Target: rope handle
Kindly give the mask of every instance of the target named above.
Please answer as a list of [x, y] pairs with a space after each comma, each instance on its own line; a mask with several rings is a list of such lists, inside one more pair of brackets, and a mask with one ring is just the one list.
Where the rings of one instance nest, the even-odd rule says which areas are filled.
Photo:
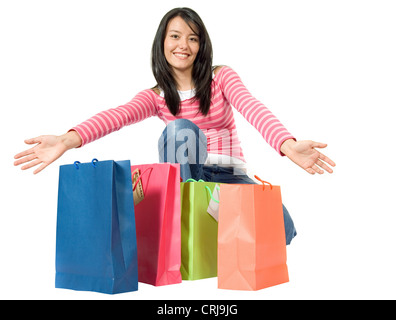
[[204, 180], [200, 179], [198, 181], [194, 179], [190, 178], [185, 181], [186, 183], [189, 182], [206, 182]]
[[[98, 167], [97, 166], [98, 159], [94, 158], [95, 159], [92, 159], [91, 163], [94, 168]], [[81, 164], [81, 162], [80, 161], [76, 161], [73, 163], [76, 169], [79, 170], [79, 164]]]
[[[205, 186], [205, 187], [209, 192], [211, 198], [214, 202], [219, 203], [219, 200], [215, 199], [213, 196], [211, 189], [207, 186]], [[216, 189], [220, 190], [220, 187], [217, 185], [216, 184]]]
[[133, 186], [133, 190], [134, 192], [136, 188], [143, 175], [149, 170], [152, 169], [150, 170], [154, 169], [151, 167], [149, 168], [148, 168], [142, 173], [139, 172], [141, 172], [139, 168], [135, 169], [132, 173], [132, 179], [136, 172], [138, 172], [139, 174], [139, 176], [137, 180], [136, 180], [134, 185]]
[[255, 175], [254, 177], [261, 182], [262, 182], [263, 186], [263, 190], [265, 190], [265, 184], [268, 184], [269, 185], [271, 190], [273, 189], [273, 188], [272, 184], [266, 181], [261, 180], [258, 176]]
[[[214, 198], [211, 190], [208, 186], [205, 186], [205, 187], [209, 192], [211, 198], [214, 202], [219, 203], [219, 201]], [[185, 181], [186, 183], [189, 182], [205, 182], [204, 180], [200, 179], [197, 181], [194, 179], [190, 178]], [[216, 187], [219, 191], [220, 189], [220, 188], [217, 184]]]

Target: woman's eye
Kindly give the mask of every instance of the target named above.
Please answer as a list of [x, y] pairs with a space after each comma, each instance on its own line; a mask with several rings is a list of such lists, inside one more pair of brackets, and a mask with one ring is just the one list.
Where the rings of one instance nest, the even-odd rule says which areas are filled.
[[198, 39], [196, 38], [190, 38], [190, 41], [197, 42], [198, 42]]
[[177, 39], [179, 36], [177, 35], [171, 35], [171, 38]]

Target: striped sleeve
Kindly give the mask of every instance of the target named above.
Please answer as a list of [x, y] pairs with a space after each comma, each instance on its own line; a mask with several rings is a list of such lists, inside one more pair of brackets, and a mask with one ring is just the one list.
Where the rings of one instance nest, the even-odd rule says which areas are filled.
[[148, 89], [137, 94], [131, 101], [124, 105], [101, 112], [89, 119], [71, 129], [76, 131], [80, 136], [82, 140], [81, 147], [106, 135], [120, 129], [125, 126], [133, 124], [141, 121], [157, 114], [155, 94], [152, 90]]
[[247, 121], [255, 127], [261, 134], [268, 144], [272, 146], [279, 154], [283, 156], [280, 150], [282, 143], [288, 139], [295, 139], [265, 105], [252, 96], [242, 82], [238, 74], [230, 68], [225, 66], [219, 72], [219, 83], [220, 87], [223, 92], [225, 97], [236, 110], [242, 114]]

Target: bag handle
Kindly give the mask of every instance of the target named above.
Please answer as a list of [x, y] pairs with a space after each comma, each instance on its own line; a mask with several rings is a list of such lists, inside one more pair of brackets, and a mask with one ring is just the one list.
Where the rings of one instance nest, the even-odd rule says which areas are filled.
[[254, 177], [261, 182], [262, 182], [263, 186], [263, 190], [265, 190], [265, 183], [270, 185], [270, 187], [271, 191], [273, 187], [272, 184], [266, 181], [261, 180], [258, 176], [255, 175]]
[[[96, 164], [98, 161], [99, 160], [95, 158], [93, 159], [92, 159], [91, 163], [94, 168], [96, 168], [97, 165]], [[81, 164], [81, 162], [80, 161], [76, 161], [73, 163], [76, 169], [79, 170], [79, 164]]]
[[96, 163], [99, 162], [98, 159], [94, 158], [95, 159], [92, 159], [91, 163], [94, 168], [97, 166]]
[[132, 179], [134, 175], [138, 170], [139, 174], [139, 178], [138, 178], [136, 182], [135, 180], [135, 185], [133, 185], [133, 190], [134, 192], [136, 188], [143, 175], [144, 174], [149, 170], [151, 169], [152, 171], [153, 167], [151, 167], [147, 168], [143, 173], [140, 173], [140, 169], [139, 168], [135, 169], [132, 173]]
[[[208, 186], [205, 186], [205, 187], [209, 192], [211, 199], [217, 203], [219, 203], [219, 201], [214, 198], [211, 190]], [[197, 181], [194, 179], [190, 178], [186, 180], [186, 184], [188, 182], [205, 182], [204, 180], [200, 179]], [[220, 189], [220, 188], [217, 184], [216, 186], [219, 191]]]
[[185, 181], [186, 183], [189, 182], [206, 182], [204, 180], [200, 179], [198, 181], [194, 179], [190, 178]]
[[[207, 186], [204, 187], [208, 190], [212, 200], [217, 203], [219, 203], [219, 200], [215, 199], [213, 196], [211, 189]], [[220, 188], [217, 184], [216, 187], [215, 185], [216, 189], [220, 190]]]

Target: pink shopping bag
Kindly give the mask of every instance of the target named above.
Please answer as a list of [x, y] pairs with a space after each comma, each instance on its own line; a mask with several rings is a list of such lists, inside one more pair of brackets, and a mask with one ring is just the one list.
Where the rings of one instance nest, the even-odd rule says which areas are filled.
[[[135, 190], [138, 187], [143, 190], [143, 198], [135, 206], [136, 234], [137, 238], [138, 258], [138, 281], [158, 286], [179, 283], [182, 281], [180, 270], [181, 262], [181, 225], [180, 202], [180, 164], [160, 163], [162, 164], [134, 165], [131, 167], [132, 179], [136, 180], [133, 186]], [[133, 178], [136, 174], [140, 175], [138, 179]], [[142, 183], [138, 186], [139, 181]]]

